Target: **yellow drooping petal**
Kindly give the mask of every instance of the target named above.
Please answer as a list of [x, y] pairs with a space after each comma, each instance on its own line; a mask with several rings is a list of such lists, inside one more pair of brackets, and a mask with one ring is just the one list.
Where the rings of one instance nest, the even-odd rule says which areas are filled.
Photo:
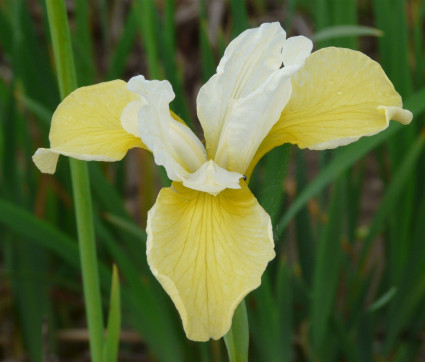
[[125, 131], [121, 124], [120, 116], [127, 104], [138, 99], [137, 95], [127, 89], [125, 81], [117, 80], [79, 88], [66, 97], [58, 107], [53, 115], [49, 137], [51, 149], [39, 149], [32, 158], [41, 172], [54, 173], [59, 153], [60, 154], [83, 160], [112, 161], [121, 160], [129, 149], [136, 147], [147, 148], [139, 138]]
[[321, 149], [333, 148], [353, 142], [364, 136], [373, 135], [387, 128], [390, 118], [407, 125], [412, 119], [412, 113], [403, 109], [401, 98], [379, 64], [360, 52], [347, 49], [330, 47], [322, 49], [311, 54], [307, 59], [304, 66], [292, 78], [293, 89], [291, 98], [283, 111], [280, 119], [274, 126], [260, 146], [247, 174], [251, 173], [254, 166], [263, 155], [273, 148], [284, 143], [297, 144], [300, 148]]
[[275, 256], [270, 217], [261, 207], [244, 182], [239, 190], [226, 189], [216, 196], [186, 188], [180, 183], [173, 182], [172, 187], [161, 190], [155, 205], [149, 212], [147, 228], [148, 237], [147, 244], [148, 262], [153, 273], [173, 300], [180, 314], [187, 337], [196, 341], [205, 341], [210, 338], [219, 339], [229, 330], [235, 308], [248, 293], [260, 285], [262, 275], [268, 262]]

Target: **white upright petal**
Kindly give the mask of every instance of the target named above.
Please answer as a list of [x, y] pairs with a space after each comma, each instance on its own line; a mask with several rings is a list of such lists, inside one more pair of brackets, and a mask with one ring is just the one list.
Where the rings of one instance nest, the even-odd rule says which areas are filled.
[[175, 159], [188, 170], [192, 173], [199, 169], [206, 160], [206, 153], [205, 148], [201, 142], [191, 130], [186, 126], [170, 117], [172, 121], [168, 123], [168, 139], [165, 140], [169, 147], [174, 151]]
[[[169, 103], [174, 99], [175, 95], [169, 82], [155, 80], [151, 81], [147, 80], [142, 76], [135, 76], [128, 83], [128, 89], [141, 95], [141, 104], [138, 114], [138, 131], [142, 140], [153, 153], [155, 161], [158, 165], [164, 166], [170, 179], [176, 181], [182, 181], [202, 166], [206, 160], [206, 152], [204, 147], [200, 141], [192, 131], [186, 126], [180, 123], [171, 117], [169, 109]], [[130, 104], [126, 110], [128, 113], [123, 115], [131, 115], [134, 110]], [[131, 125], [127, 125], [129, 130], [133, 129]]]
[[201, 88], [197, 98], [197, 113], [204, 132], [209, 157], [214, 158], [223, 125], [227, 122], [228, 116], [232, 111], [235, 101], [248, 95], [262, 86], [266, 79], [282, 65], [282, 48], [287, 35], [278, 22], [262, 24], [259, 28], [246, 30], [231, 42], [227, 48], [217, 68], [217, 73]]
[[146, 104], [145, 99], [141, 99], [132, 101], [125, 107], [122, 113], [120, 118], [121, 124], [125, 131], [135, 136], [140, 138], [139, 128], [138, 123], [138, 113], [142, 105]]
[[313, 48], [313, 44], [311, 40], [303, 36], [296, 36], [294, 37], [288, 38], [283, 46], [282, 52], [283, 62], [285, 66], [297, 65], [300, 66], [304, 65], [305, 60], [310, 54]]
[[202, 165], [198, 170], [187, 178], [183, 183], [184, 186], [196, 190], [206, 192], [215, 196], [225, 189], [227, 188], [232, 189], [240, 189], [239, 179], [243, 177], [243, 174], [228, 171], [222, 168], [213, 161], [209, 160]]
[[291, 76], [300, 68], [297, 66], [289, 66], [275, 71], [260, 88], [246, 97], [235, 102], [232, 112], [227, 123], [220, 137], [219, 143], [215, 160], [220, 166], [228, 170], [238, 172], [244, 174], [247, 169], [259, 146], [270, 130], [278, 120], [282, 111], [289, 100], [292, 91], [291, 80]]

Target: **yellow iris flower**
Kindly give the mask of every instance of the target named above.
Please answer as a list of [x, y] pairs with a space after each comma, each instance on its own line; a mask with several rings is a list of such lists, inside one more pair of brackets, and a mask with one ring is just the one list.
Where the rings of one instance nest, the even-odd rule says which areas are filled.
[[390, 118], [407, 125], [412, 119], [412, 113], [402, 109], [401, 99], [379, 64], [360, 52], [339, 48], [325, 48], [311, 54], [312, 42], [303, 36], [288, 38], [279, 23], [268, 23], [244, 32], [229, 44], [215, 74], [200, 90], [197, 100], [197, 113], [204, 132], [206, 147], [184, 123], [168, 109], [175, 96], [168, 81], [147, 80], [142, 76], [136, 76], [127, 83], [117, 80], [77, 89], [59, 105], [53, 116], [50, 133], [51, 149], [38, 149], [32, 159], [42, 172], [53, 173], [60, 154], [84, 160], [115, 161], [122, 159], [130, 148], [140, 147], [151, 151], [157, 164], [165, 167], [173, 186], [161, 190], [155, 204], [148, 213], [147, 230], [147, 257], [152, 272], [172, 299], [180, 314], [187, 337], [197, 341], [220, 338], [229, 330], [235, 308], [248, 293], [260, 285], [262, 275], [268, 263], [275, 255], [271, 221], [246, 184], [258, 160], [271, 149], [284, 143], [291, 143], [309, 149], [328, 149], [351, 143], [363, 136], [370, 136], [387, 128]]

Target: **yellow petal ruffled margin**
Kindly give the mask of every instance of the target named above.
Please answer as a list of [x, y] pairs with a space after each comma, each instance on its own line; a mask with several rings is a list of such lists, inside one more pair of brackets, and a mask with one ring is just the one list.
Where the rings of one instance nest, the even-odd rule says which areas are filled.
[[180, 183], [173, 182], [172, 187], [161, 190], [155, 205], [149, 212], [147, 230], [148, 235], [147, 246], [148, 262], [153, 273], [172, 299], [182, 319], [186, 334], [189, 339], [197, 341], [205, 341], [210, 338], [219, 339], [229, 330], [235, 308], [248, 293], [260, 285], [261, 277], [268, 263], [275, 255], [270, 217], [259, 204], [244, 182], [241, 183], [242, 188], [238, 190], [226, 189], [216, 196], [186, 188]]
[[51, 149], [38, 149], [32, 158], [40, 171], [54, 174], [59, 154], [83, 160], [110, 161], [116, 161], [121, 160], [129, 149], [136, 147], [146, 148], [141, 140], [123, 129], [120, 118], [123, 110], [127, 104], [139, 98], [136, 94], [126, 89], [127, 83], [121, 80], [116, 80], [85, 87], [79, 88], [66, 97], [53, 114], [49, 137]]
[[401, 108], [402, 104], [401, 98], [379, 64], [362, 53], [347, 49], [329, 47], [315, 52], [308, 57], [304, 66], [292, 78], [293, 89], [291, 98], [283, 111], [280, 119], [271, 130], [260, 146], [247, 174], [251, 173], [255, 165], [262, 156], [273, 148], [284, 143], [297, 144], [300, 148], [321, 149], [333, 148], [351, 143], [363, 136], [373, 135], [387, 128], [390, 120], [395, 120], [403, 124], [408, 124], [412, 118], [412, 113]]

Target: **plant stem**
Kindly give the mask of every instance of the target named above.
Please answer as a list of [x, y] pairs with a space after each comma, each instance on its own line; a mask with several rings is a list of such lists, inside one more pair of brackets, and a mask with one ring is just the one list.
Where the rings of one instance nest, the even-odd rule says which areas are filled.
[[[90, 341], [91, 358], [93, 362], [102, 362], [103, 344], [103, 320], [96, 251], [93, 222], [92, 206], [89, 177], [86, 163], [75, 159], [70, 159], [71, 174], [78, 234], [81, 266], [85, 301]], [[77, 87], [75, 68], [65, 4], [63, 0], [46, 0], [47, 11], [57, 71], [58, 81], [62, 100]]]
[[83, 284], [90, 341], [90, 346], [92, 361], [101, 361], [103, 352], [103, 332], [104, 328], [101, 299], [99, 282], [97, 258], [93, 224], [91, 195], [89, 185], [89, 177], [87, 167], [84, 161], [74, 159], [70, 159], [72, 181], [79, 243], [79, 247]]
[[227, 349], [230, 362], [248, 362], [249, 332], [247, 313], [246, 306], [244, 301], [242, 301], [235, 311], [233, 318], [232, 323], [231, 329], [229, 331], [224, 337], [225, 344]]

